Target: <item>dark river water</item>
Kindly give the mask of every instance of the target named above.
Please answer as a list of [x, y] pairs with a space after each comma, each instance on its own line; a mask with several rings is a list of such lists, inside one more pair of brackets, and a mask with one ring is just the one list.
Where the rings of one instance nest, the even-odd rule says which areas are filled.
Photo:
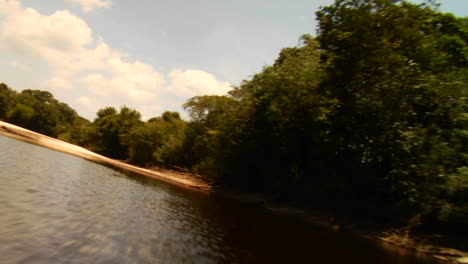
[[291, 216], [278, 215], [260, 207], [198, 193], [152, 179], [123, 173], [79, 158], [0, 136], [0, 263], [332, 263], [371, 263], [375, 264], [398, 263], [405, 264], [434, 263], [431, 258], [407, 251], [383, 247], [374, 241], [365, 240], [343, 232], [336, 233], [310, 224]]

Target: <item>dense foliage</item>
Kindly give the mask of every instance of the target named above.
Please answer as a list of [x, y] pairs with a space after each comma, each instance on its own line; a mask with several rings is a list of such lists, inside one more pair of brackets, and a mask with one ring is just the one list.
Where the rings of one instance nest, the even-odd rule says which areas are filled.
[[199, 96], [189, 99], [184, 105], [191, 118], [190, 122], [182, 120], [177, 112], [167, 112], [144, 123], [137, 111], [124, 107], [119, 111], [111, 107], [100, 109], [93, 123], [85, 121], [64, 104], [56, 101], [49, 92], [26, 90], [18, 94], [4, 85], [0, 86], [0, 118], [49, 135], [58, 136], [106, 155], [143, 165], [181, 166], [204, 175], [217, 183], [245, 191], [262, 192], [278, 199], [298, 201], [306, 205], [359, 209], [386, 216], [393, 215], [405, 220], [412, 218], [412, 223], [449, 223], [466, 225], [468, 221], [468, 19], [439, 12], [430, 3], [418, 5], [397, 0], [336, 0], [333, 5], [321, 8], [317, 13], [318, 28], [316, 37], [302, 36], [299, 46], [283, 49], [275, 63], [231, 90], [227, 96]]
[[321, 9], [317, 14], [319, 24], [316, 39], [304, 35], [299, 46], [283, 50], [274, 64], [233, 90], [225, 97], [209, 96], [192, 98], [185, 106], [192, 116], [191, 128], [197, 131], [186, 151], [195, 151], [192, 167], [209, 172], [219, 182], [242, 189], [268, 193], [281, 199], [291, 199], [322, 206], [338, 206], [380, 213], [427, 223], [441, 222], [468, 223], [468, 124], [467, 101], [468, 75], [468, 20], [439, 12], [430, 4], [418, 5], [396, 0], [338, 0], [332, 5]]
[[87, 120], [79, 117], [75, 111], [67, 105], [55, 99], [50, 92], [37, 90], [25, 90], [19, 93], [7, 86], [6, 84], [0, 83], [0, 119], [32, 130], [53, 137], [68, 137], [68, 133], [71, 133], [74, 128], [87, 124]]

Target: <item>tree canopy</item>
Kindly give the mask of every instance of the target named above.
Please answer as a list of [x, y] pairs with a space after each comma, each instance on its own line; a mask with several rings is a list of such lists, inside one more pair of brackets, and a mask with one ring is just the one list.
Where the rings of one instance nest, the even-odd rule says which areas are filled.
[[73, 128], [75, 122], [78, 122], [79, 117], [75, 110], [71, 108], [66, 104], [55, 99], [51, 93], [46, 91], [34, 90], [27, 89], [19, 93], [10, 88], [5, 84], [0, 84], [0, 118], [7, 121], [46, 135], [54, 137], [58, 137]]

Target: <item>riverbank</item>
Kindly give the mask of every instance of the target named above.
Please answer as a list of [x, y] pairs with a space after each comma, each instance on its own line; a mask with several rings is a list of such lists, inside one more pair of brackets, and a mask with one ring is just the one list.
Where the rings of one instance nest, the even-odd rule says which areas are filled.
[[166, 170], [157, 171], [134, 166], [120, 161], [114, 160], [90, 151], [86, 149], [66, 142], [40, 134], [5, 122], [0, 121], [0, 134], [33, 144], [45, 147], [54, 150], [80, 157], [87, 160], [118, 169], [140, 174], [170, 183], [204, 192], [208, 192], [211, 190], [211, 186], [200, 179], [192, 176], [191, 178], [189, 174], [183, 174]]
[[368, 222], [362, 223], [354, 217], [346, 218], [334, 217], [330, 217], [333, 213], [322, 212], [313, 210], [295, 208], [294, 205], [271, 203], [262, 193], [257, 195], [236, 193], [227, 189], [217, 188], [213, 188], [211, 184], [207, 183], [195, 175], [190, 173], [157, 168], [146, 169], [108, 158], [75, 145], [58, 140], [14, 125], [0, 121], [0, 134], [30, 143], [83, 158], [91, 161], [118, 169], [143, 175], [191, 189], [240, 201], [244, 203], [256, 204], [269, 210], [275, 213], [289, 215], [301, 218], [311, 223], [328, 228], [336, 232], [349, 232], [382, 242], [384, 246], [389, 244], [400, 248], [404, 248], [431, 255], [447, 263], [468, 263], [468, 254], [462, 251], [443, 247], [443, 245], [437, 245], [430, 240], [425, 239], [421, 236], [409, 234], [404, 228], [384, 227], [379, 227], [374, 223]]

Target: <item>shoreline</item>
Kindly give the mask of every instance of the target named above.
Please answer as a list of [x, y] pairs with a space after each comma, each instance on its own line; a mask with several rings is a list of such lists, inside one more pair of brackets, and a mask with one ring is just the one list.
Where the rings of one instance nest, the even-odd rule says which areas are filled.
[[108, 158], [99, 154], [90, 151], [84, 148], [53, 138], [1, 121], [0, 122], [0, 134], [9, 137], [29, 143], [37, 145], [53, 150], [79, 157], [96, 163], [112, 167], [118, 169], [150, 177], [170, 183], [207, 193], [212, 189], [212, 186], [192, 177], [186, 176], [182, 177], [178, 176], [176, 172], [172, 173], [167, 170], [161, 170], [161, 172], [139, 167], [120, 161]]
[[[269, 202], [266, 196], [261, 194], [246, 194], [234, 192], [230, 190], [222, 188], [215, 188], [211, 185], [196, 178], [193, 174], [174, 171], [155, 167], [150, 169], [138, 167], [124, 162], [108, 158], [78, 146], [25, 129], [15, 125], [0, 121], [0, 134], [12, 138], [85, 159], [102, 165], [109, 166], [115, 169], [126, 171], [149, 177], [206, 194], [223, 197], [245, 203], [257, 205], [278, 214], [288, 215], [301, 218], [305, 220], [336, 232], [349, 232], [354, 233], [361, 237], [373, 240], [379, 243], [384, 243], [399, 248], [409, 249], [415, 252], [426, 254], [443, 261], [447, 263], [468, 263], [468, 253], [459, 250], [437, 246], [431, 243], [421, 242], [418, 236], [409, 236], [400, 229], [387, 229], [370, 231], [361, 229], [355, 226], [355, 221], [341, 221], [319, 211], [315, 212], [307, 209], [301, 208], [286, 204], [278, 204], [273, 202]], [[374, 229], [371, 225], [370, 229]]]

